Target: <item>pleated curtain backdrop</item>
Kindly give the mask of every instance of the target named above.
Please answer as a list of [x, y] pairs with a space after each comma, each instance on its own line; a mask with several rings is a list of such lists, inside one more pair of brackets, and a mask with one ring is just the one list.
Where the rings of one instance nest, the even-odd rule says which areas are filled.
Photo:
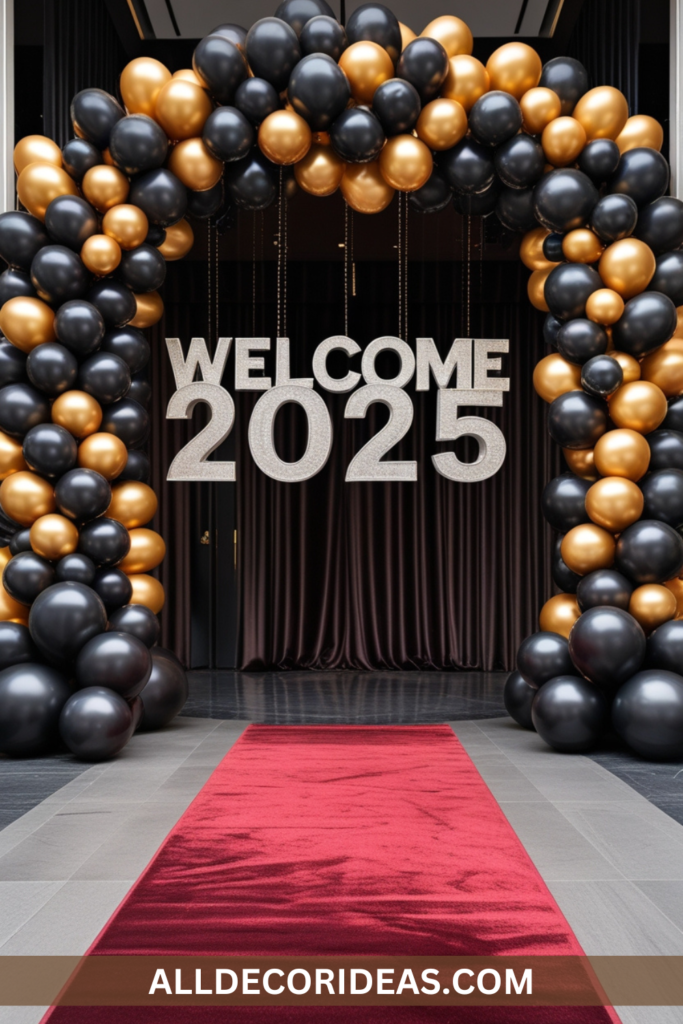
[[641, 0], [585, 0], [567, 48], [567, 55], [582, 61], [588, 72], [590, 88], [600, 85], [610, 85], [621, 90], [627, 98], [631, 115], [638, 112], [639, 94], [639, 50], [641, 31]]

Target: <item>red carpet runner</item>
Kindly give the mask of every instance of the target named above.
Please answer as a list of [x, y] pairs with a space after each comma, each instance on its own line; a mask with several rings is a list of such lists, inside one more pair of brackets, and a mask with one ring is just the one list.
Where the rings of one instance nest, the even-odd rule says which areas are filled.
[[[468, 755], [447, 726], [251, 726], [216, 770], [96, 942], [91, 952], [99, 954], [230, 954], [297, 955], [364, 954], [404, 955], [581, 954], [578, 943], [545, 885]], [[615, 1017], [604, 1008], [451, 1008], [443, 1007], [225, 1008], [191, 1007], [156, 1009], [59, 1008], [50, 1014], [50, 1024], [127, 1024], [225, 1021], [436, 1022], [606, 1024]]]

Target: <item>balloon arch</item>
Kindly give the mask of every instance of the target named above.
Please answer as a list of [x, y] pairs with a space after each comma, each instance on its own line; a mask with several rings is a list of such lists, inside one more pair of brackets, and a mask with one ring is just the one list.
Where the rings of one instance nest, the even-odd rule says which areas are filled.
[[396, 191], [407, 193], [413, 209], [428, 215], [453, 202], [461, 214], [498, 217], [506, 228], [523, 234], [520, 257], [530, 270], [529, 299], [547, 313], [543, 334], [553, 350], [536, 366], [533, 385], [547, 404], [549, 434], [563, 449], [569, 470], [547, 485], [543, 498], [545, 517], [560, 534], [552, 574], [561, 591], [540, 610], [540, 631], [524, 641], [504, 695], [511, 715], [559, 750], [587, 750], [611, 723], [636, 752], [657, 758], [683, 754], [683, 537], [683, 279], [683, 202], [667, 196], [669, 168], [661, 152], [663, 128], [650, 116], [630, 116], [624, 94], [609, 86], [590, 87], [584, 66], [568, 57], [543, 64], [534, 49], [519, 41], [504, 44], [483, 64], [472, 56], [473, 34], [457, 17], [438, 17], [417, 36], [381, 4], [364, 4], [341, 26], [325, 0], [283, 0], [274, 15], [251, 26], [220, 25], [196, 46], [192, 68], [172, 73], [155, 59], [137, 58], [123, 68], [119, 99], [96, 88], [77, 93], [70, 109], [76, 137], [62, 148], [43, 136], [27, 136], [15, 148], [19, 210], [0, 215], [0, 253], [9, 267], [0, 277], [0, 543], [4, 569], [0, 600], [0, 751], [17, 755], [41, 752], [61, 739], [78, 758], [95, 759], [116, 755], [137, 727], [162, 727], [182, 708], [188, 685], [176, 657], [156, 646], [164, 588], [151, 574], [166, 553], [163, 539], [147, 526], [158, 508], [143, 447], [148, 427], [146, 383], [140, 376], [151, 352], [143, 331], [160, 320], [166, 261], [182, 258], [194, 243], [189, 217], [214, 217], [226, 200], [253, 212], [276, 201], [285, 166], [303, 190], [321, 197], [340, 189], [349, 208], [368, 215], [385, 209]]

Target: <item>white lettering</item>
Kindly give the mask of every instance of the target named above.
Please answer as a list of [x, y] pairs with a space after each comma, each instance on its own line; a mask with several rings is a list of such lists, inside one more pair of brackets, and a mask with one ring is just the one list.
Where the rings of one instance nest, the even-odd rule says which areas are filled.
[[[415, 370], [415, 356], [409, 345], [403, 340], [392, 337], [381, 337], [372, 341], [365, 350], [362, 357], [361, 367], [363, 376], [367, 384], [380, 384], [391, 385], [398, 388], [403, 388], [413, 377]], [[393, 378], [387, 379], [379, 377], [375, 369], [375, 361], [380, 352], [387, 350], [393, 351], [399, 356], [401, 364], [398, 374]]]
[[[311, 977], [309, 972], [303, 969], [292, 969], [287, 976], [287, 987], [290, 992], [297, 995], [302, 995], [308, 992], [311, 986]], [[296, 988], [293, 979], [298, 975], [302, 975], [304, 979], [304, 988]]]
[[153, 995], [159, 989], [163, 989], [167, 995], [171, 995], [173, 994], [165, 972], [163, 969], [157, 969], [153, 982], [148, 994]]
[[419, 995], [419, 990], [414, 975], [411, 969], [404, 969], [395, 994], [400, 995], [405, 989], [409, 988], [414, 994]]
[[[477, 987], [481, 993], [488, 995], [495, 994], [500, 989], [501, 983], [501, 978], [498, 971], [489, 968], [480, 971], [477, 977]], [[489, 975], [493, 976], [493, 988], [486, 988], [483, 979]]]
[[526, 985], [526, 994], [532, 995], [532, 969], [525, 969], [518, 984], [513, 968], [506, 968], [506, 981], [505, 990], [506, 994], [510, 994], [513, 987], [516, 994], [521, 995]]
[[[350, 987], [350, 994], [365, 994], [371, 990], [372, 986], [372, 976], [367, 970], [361, 969], [351, 969], [350, 974], [351, 978]], [[367, 982], [366, 988], [361, 989], [356, 986], [360, 975], [364, 975]]]
[[337, 350], [344, 351], [350, 357], [361, 351], [360, 346], [350, 338], [343, 336], [333, 336], [320, 343], [314, 353], [312, 363], [314, 376], [322, 388], [330, 392], [337, 393], [343, 393], [353, 390], [361, 380], [361, 375], [354, 371], [350, 371], [342, 378], [332, 378], [327, 371], [327, 358], [330, 352]]
[[382, 994], [395, 995], [393, 988], [386, 988], [385, 986], [393, 982], [394, 969], [380, 969], [377, 970], [377, 993]]
[[457, 387], [469, 389], [472, 385], [472, 345], [470, 339], [455, 339], [444, 362], [442, 362], [433, 338], [417, 338], [417, 362], [416, 391], [428, 391], [430, 386], [430, 370], [433, 375], [438, 388], [447, 388], [454, 371], [457, 365]]
[[428, 983], [428, 987], [423, 986], [421, 989], [422, 993], [431, 995], [436, 994], [440, 991], [440, 985], [438, 979], [438, 969], [426, 969], [422, 971], [421, 978], [422, 981]]
[[282, 970], [273, 968], [268, 970], [264, 975], [263, 984], [264, 989], [268, 994], [275, 995], [281, 994], [285, 990], [283, 985], [277, 988], [271, 988], [269, 983], [270, 975], [277, 975], [284, 978], [284, 973]]
[[470, 977], [474, 977], [474, 972], [469, 969], [463, 968], [455, 972], [453, 976], [453, 987], [456, 992], [461, 995], [468, 995], [475, 991], [473, 985], [465, 989], [460, 986], [460, 977], [466, 975]]
[[213, 990], [211, 988], [207, 989], [202, 989], [202, 972], [200, 968], [196, 968], [195, 973], [195, 994], [200, 995], [205, 995], [213, 994]]
[[270, 351], [270, 338], [237, 338], [235, 350], [235, 391], [248, 391], [269, 390], [271, 386], [271, 378], [263, 376], [259, 377], [251, 377], [251, 370], [265, 370], [265, 361], [263, 357], [253, 357], [249, 354], [253, 351]]
[[175, 969], [175, 995], [192, 995], [194, 990], [190, 989], [182, 989], [182, 969]]
[[221, 380], [232, 342], [232, 338], [226, 338], [220, 337], [218, 341], [215, 355], [212, 361], [204, 338], [192, 338], [188, 352], [187, 358], [184, 358], [180, 339], [176, 338], [167, 338], [166, 343], [177, 389], [193, 383], [197, 367], [199, 367], [204, 382], [220, 385]]
[[256, 968], [250, 969], [242, 969], [242, 993], [246, 995], [259, 995], [261, 991], [257, 988], [255, 989], [250, 986], [258, 984], [258, 976], [260, 973], [260, 969]]
[[[238, 983], [238, 976], [232, 969], [216, 969], [216, 976], [215, 993], [221, 995], [227, 995], [231, 994], [236, 990]], [[229, 975], [231, 980], [231, 984], [230, 988], [224, 988], [222, 985], [222, 980], [224, 975]]]
[[486, 390], [509, 391], [510, 387], [510, 378], [488, 376], [489, 370], [502, 370], [502, 362], [500, 358], [489, 359], [489, 352], [509, 353], [509, 340], [497, 340], [475, 339], [474, 344], [474, 377], [473, 390]]
[[309, 388], [313, 388], [314, 382], [312, 378], [290, 378], [290, 342], [289, 338], [276, 338], [276, 386], [287, 385], [295, 385]]
[[317, 995], [322, 994], [321, 990], [323, 985], [326, 986], [327, 990], [330, 995], [334, 995], [333, 981], [334, 977], [334, 972], [329, 969], [318, 969], [316, 971], [316, 986], [315, 990]]

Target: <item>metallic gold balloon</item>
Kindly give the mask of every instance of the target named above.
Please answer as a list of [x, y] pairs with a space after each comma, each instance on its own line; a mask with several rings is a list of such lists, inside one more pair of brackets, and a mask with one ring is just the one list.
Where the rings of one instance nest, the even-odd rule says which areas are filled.
[[0, 576], [0, 621], [9, 621], [28, 626], [29, 608], [13, 599], [5, 589]]
[[622, 130], [615, 140], [620, 152], [623, 153], [634, 148], [652, 148], [660, 152], [662, 147], [664, 135], [662, 126], [653, 117], [646, 115], [635, 115], [628, 118]]
[[94, 470], [109, 480], [117, 478], [126, 466], [128, 455], [128, 451], [123, 441], [111, 433], [105, 432], [99, 432], [88, 435], [80, 444], [78, 450], [78, 465], [83, 468]]
[[0, 481], [17, 472], [28, 470], [28, 467], [23, 457], [22, 447], [22, 443], [12, 438], [0, 430]]
[[20, 173], [17, 182], [17, 194], [23, 206], [34, 216], [40, 220], [44, 221], [47, 208], [54, 198], [63, 195], [79, 195], [79, 190], [76, 184], [66, 171], [52, 163], [39, 163], [35, 162], [27, 165]]
[[310, 148], [312, 140], [311, 129], [305, 120], [294, 111], [278, 110], [268, 115], [260, 125], [258, 133], [258, 143], [261, 150], [269, 160], [280, 165], [291, 165], [304, 158]]
[[598, 138], [616, 139], [624, 127], [628, 118], [628, 104], [624, 95], [616, 88], [609, 86], [600, 86], [590, 90], [580, 98], [573, 111], [573, 117], [581, 123], [585, 130], [588, 141]]
[[440, 91], [443, 97], [459, 101], [467, 113], [477, 100], [491, 89], [489, 73], [482, 63], [471, 55], [461, 54], [449, 58], [448, 73]]
[[401, 22], [399, 22], [399, 26], [401, 34], [401, 50], [403, 51], [409, 43], [413, 41], [417, 37], [413, 30]]
[[162, 609], [165, 601], [165, 597], [163, 585], [155, 578], [151, 576], [142, 574], [144, 575], [130, 575], [129, 578], [133, 588], [133, 592], [130, 601], [131, 604], [141, 604], [147, 606], [157, 615]]
[[417, 136], [432, 150], [446, 150], [451, 148], [465, 136], [468, 124], [467, 115], [462, 105], [457, 101], [441, 97], [427, 103], [422, 109], [416, 125]]
[[132, 204], [125, 203], [109, 208], [102, 219], [102, 233], [117, 242], [121, 249], [128, 250], [136, 248], [144, 242], [150, 229], [147, 216], [140, 208]]
[[594, 449], [575, 450], [563, 449], [563, 455], [567, 464], [569, 469], [576, 475], [584, 479], [591, 480], [597, 480], [598, 474], [594, 462]]
[[380, 212], [388, 206], [393, 198], [394, 192], [381, 174], [378, 161], [374, 161], [364, 164], [353, 164], [346, 167], [340, 186], [342, 194], [350, 207], [357, 212], [370, 214]]
[[36, 519], [53, 511], [55, 507], [54, 491], [52, 485], [35, 473], [28, 471], [19, 471], [5, 478], [0, 486], [0, 505], [7, 516], [23, 526], [30, 526]]
[[623, 373], [623, 385], [640, 379], [641, 375], [641, 365], [634, 357], [626, 353], [612, 350], [607, 353], [618, 362], [622, 369]]
[[523, 118], [523, 126], [527, 133], [535, 135], [540, 133], [555, 119], [560, 117], [561, 111], [561, 102], [558, 95], [553, 90], [543, 87], [537, 87], [529, 90], [521, 97], [520, 102]]
[[162, 298], [156, 290], [151, 292], [138, 294], [133, 293], [136, 301], [137, 309], [135, 316], [130, 322], [131, 326], [144, 329], [152, 326], [160, 321], [164, 312], [164, 306]]
[[665, 622], [677, 617], [677, 597], [667, 585], [645, 584], [633, 590], [629, 603], [629, 612], [639, 623], [645, 632], [649, 633]]
[[313, 144], [304, 158], [295, 165], [294, 170], [295, 179], [301, 188], [312, 195], [321, 196], [332, 195], [339, 187], [345, 170], [347, 166], [329, 145]]
[[551, 232], [543, 227], [538, 227], [531, 230], [524, 235], [521, 241], [519, 254], [524, 266], [533, 271], [551, 269], [558, 265], [547, 260], [543, 253], [543, 243]]
[[80, 253], [83, 263], [90, 272], [101, 277], [111, 274], [119, 265], [122, 257], [121, 247], [115, 239], [106, 234], [91, 235], [84, 243]]
[[54, 401], [51, 412], [53, 421], [66, 429], [77, 438], [83, 438], [97, 431], [101, 423], [103, 414], [101, 406], [92, 396], [85, 392], [77, 390], [72, 390], [63, 393]]
[[205, 87], [202, 81], [192, 68], [187, 69], [181, 69], [173, 73], [172, 78], [175, 79], [180, 79], [189, 82], [202, 88], [206, 88]]
[[643, 493], [636, 483], [623, 477], [615, 477], [601, 478], [587, 491], [585, 502], [586, 511], [593, 522], [614, 533], [620, 533], [639, 518], [642, 514], [644, 503]]
[[205, 122], [212, 110], [211, 100], [203, 88], [181, 78], [173, 78], [160, 88], [156, 101], [154, 116], [171, 140], [181, 140], [201, 136]]
[[637, 482], [647, 472], [650, 461], [650, 447], [642, 434], [630, 429], [615, 429], [607, 432], [599, 439], [594, 448], [595, 467], [602, 476], [620, 476]]
[[312, 145], [316, 145], [331, 146], [331, 137], [329, 132], [314, 132], [312, 136]]
[[79, 531], [76, 525], [63, 515], [52, 513], [40, 517], [31, 525], [29, 537], [31, 546], [35, 553], [51, 561], [57, 560], [76, 551], [79, 540]]
[[572, 627], [581, 614], [576, 595], [563, 593], [551, 597], [543, 606], [539, 615], [539, 627], [542, 631], [553, 632], [568, 637]]
[[113, 485], [111, 502], [105, 515], [122, 523], [128, 530], [143, 526], [150, 521], [156, 513], [158, 506], [157, 494], [147, 484], [136, 481], [127, 481]]
[[115, 162], [108, 147], [107, 149], [103, 150], [102, 153], [103, 163], [109, 166], [115, 166]]
[[129, 531], [131, 546], [130, 550], [123, 560], [116, 566], [127, 574], [147, 573], [157, 567], [164, 558], [166, 551], [166, 546], [162, 537], [154, 531], [146, 528], [136, 528]]
[[436, 18], [427, 25], [419, 35], [434, 39], [441, 43], [449, 58], [458, 55], [471, 55], [473, 48], [473, 35], [467, 24], [459, 18], [451, 15], [445, 15]]
[[194, 234], [191, 225], [185, 218], [167, 228], [164, 242], [157, 248], [167, 262], [181, 259], [189, 252], [194, 243]]
[[61, 168], [63, 164], [61, 150], [53, 140], [41, 135], [30, 135], [21, 139], [15, 146], [13, 158], [15, 171], [18, 175], [27, 166], [32, 163], [52, 164]]
[[592, 231], [586, 228], [581, 228], [568, 232], [564, 237], [562, 243], [563, 253], [568, 261], [577, 263], [590, 264], [596, 262], [600, 257], [604, 249], [602, 242]]
[[603, 281], [607, 287], [619, 293], [624, 299], [628, 299], [645, 290], [653, 276], [656, 268], [656, 260], [652, 251], [647, 244], [631, 236], [616, 241], [605, 249], [600, 259], [598, 270]]
[[640, 365], [642, 379], [657, 385], [667, 397], [674, 397], [683, 393], [683, 338], [673, 338], [658, 349], [645, 357]]
[[543, 400], [549, 403], [564, 393], [575, 390], [581, 390], [581, 367], [564, 359], [557, 353], [551, 353], [537, 363], [533, 375], [533, 384], [536, 391]]
[[677, 309], [677, 324], [673, 336], [677, 338], [679, 337], [683, 338], [683, 306], [679, 306]]
[[610, 288], [601, 288], [592, 293], [586, 301], [586, 317], [591, 320], [604, 326], [612, 325], [622, 316], [624, 308], [624, 301], [619, 293]]
[[683, 618], [683, 579], [677, 578], [666, 582], [665, 581], [664, 586], [671, 591], [676, 599], [677, 604], [675, 618], [679, 619]]
[[195, 138], [181, 141], [171, 150], [167, 166], [182, 182], [186, 187], [195, 191], [207, 191], [219, 182], [223, 172], [223, 163], [209, 152], [201, 138]]
[[527, 285], [527, 290], [529, 299], [534, 307], [547, 313], [549, 308], [545, 299], [544, 292], [545, 282], [554, 266], [550, 265], [544, 269], [533, 271], [529, 278]]
[[492, 90], [500, 90], [509, 93], [519, 100], [529, 90], [537, 86], [541, 78], [542, 64], [540, 57], [533, 48], [522, 42], [509, 42], [500, 47], [491, 54], [486, 65], [490, 80]]
[[105, 212], [114, 207], [125, 202], [129, 192], [130, 184], [129, 179], [116, 167], [103, 164], [90, 168], [85, 174], [82, 181], [82, 189], [84, 197], [100, 212]]
[[127, 111], [131, 114], [143, 114], [154, 119], [156, 102], [162, 87], [172, 78], [171, 73], [161, 62], [149, 57], [138, 57], [128, 63], [121, 74], [119, 86], [122, 98]]
[[614, 563], [615, 545], [614, 537], [606, 530], [592, 523], [587, 523], [573, 528], [566, 533], [562, 541], [560, 550], [562, 559], [571, 570], [581, 575], [585, 575], [598, 569], [608, 568]]
[[433, 172], [433, 158], [430, 150], [426, 144], [412, 135], [398, 135], [388, 139], [379, 157], [379, 165], [382, 175], [391, 187], [402, 192], [411, 192], [423, 187]]
[[377, 88], [384, 82], [394, 77], [394, 65], [387, 51], [374, 42], [363, 40], [352, 44], [344, 51], [339, 59], [339, 67], [347, 74], [353, 99], [360, 104], [370, 104]]
[[668, 407], [665, 394], [657, 385], [645, 380], [638, 380], [621, 386], [609, 401], [609, 414], [616, 427], [630, 429], [643, 434], [649, 433], [658, 427], [666, 415]]
[[564, 167], [574, 163], [586, 144], [586, 132], [582, 125], [573, 117], [564, 116], [555, 118], [544, 128], [541, 139], [541, 143], [547, 160], [555, 167]]
[[0, 330], [7, 340], [26, 353], [39, 345], [56, 339], [54, 328], [54, 311], [45, 303], [39, 299], [27, 296], [15, 296], [4, 303], [0, 309]]

